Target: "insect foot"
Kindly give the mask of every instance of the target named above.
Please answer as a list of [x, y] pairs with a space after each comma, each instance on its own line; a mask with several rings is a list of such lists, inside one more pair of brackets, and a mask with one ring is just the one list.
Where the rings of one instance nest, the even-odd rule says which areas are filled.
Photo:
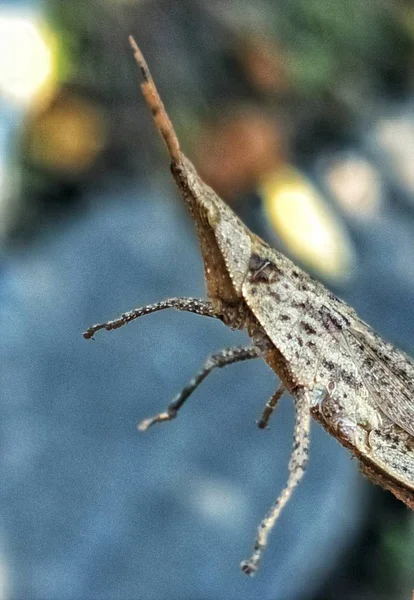
[[243, 573], [249, 576], [254, 576], [258, 569], [260, 558], [263, 548], [258, 545], [254, 547], [254, 552], [251, 558], [248, 559], [241, 562], [240, 567]]

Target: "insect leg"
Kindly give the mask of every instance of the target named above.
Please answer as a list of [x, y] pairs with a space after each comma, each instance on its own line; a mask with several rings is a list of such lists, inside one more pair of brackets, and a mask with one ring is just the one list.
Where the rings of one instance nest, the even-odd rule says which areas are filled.
[[160, 302], [144, 306], [130, 311], [123, 314], [117, 319], [100, 324], [93, 325], [83, 333], [84, 339], [90, 339], [99, 329], [105, 329], [108, 331], [116, 329], [142, 316], [169, 308], [174, 308], [181, 311], [191, 312], [199, 315], [217, 318], [221, 317], [215, 313], [211, 302], [194, 298], [171, 298]]
[[268, 426], [268, 422], [278, 402], [282, 396], [285, 391], [285, 387], [282, 383], [266, 404], [264, 409], [260, 418], [257, 422], [258, 427], [262, 429], [266, 428]]
[[289, 465], [289, 475], [286, 487], [281, 492], [276, 502], [270, 509], [260, 524], [254, 546], [254, 551], [251, 557], [241, 563], [241, 570], [248, 575], [253, 575], [257, 571], [259, 562], [262, 554], [267, 545], [268, 537], [274, 525], [282, 510], [290, 498], [294, 489], [303, 477], [308, 459], [308, 454], [310, 427], [310, 414], [308, 393], [302, 392], [295, 397], [295, 410], [296, 412], [294, 434], [294, 443]]
[[139, 430], [144, 431], [155, 423], [172, 420], [176, 417], [179, 410], [188, 398], [200, 384], [211, 372], [214, 368], [221, 368], [234, 363], [251, 359], [257, 358], [263, 355], [264, 350], [256, 346], [251, 346], [247, 347], [241, 347], [224, 349], [210, 356], [197, 374], [193, 377], [185, 388], [181, 391], [173, 402], [168, 406], [166, 411], [159, 414], [151, 418], [145, 419], [137, 426]]

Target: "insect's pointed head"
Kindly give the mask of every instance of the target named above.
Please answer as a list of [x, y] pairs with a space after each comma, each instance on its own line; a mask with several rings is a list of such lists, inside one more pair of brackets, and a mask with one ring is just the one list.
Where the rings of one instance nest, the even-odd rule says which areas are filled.
[[165, 142], [171, 158], [171, 170], [181, 193], [195, 221], [203, 258], [209, 299], [226, 304], [242, 300], [241, 288], [248, 269], [251, 247], [251, 237], [248, 230], [231, 210], [200, 178], [191, 162], [182, 154], [176, 134], [160, 97], [145, 60], [134, 39], [130, 36], [129, 40], [143, 78], [141, 86], [144, 97], [152, 113], [156, 125]]
[[194, 165], [182, 154], [179, 164], [172, 163], [171, 170], [183, 197], [195, 222], [203, 256], [206, 277], [208, 285], [213, 279], [223, 282], [219, 287], [220, 294], [224, 292], [223, 287], [231, 287], [232, 295], [241, 298], [242, 284], [248, 271], [251, 252], [251, 233], [225, 202], [219, 198], [215, 192], [201, 180]]

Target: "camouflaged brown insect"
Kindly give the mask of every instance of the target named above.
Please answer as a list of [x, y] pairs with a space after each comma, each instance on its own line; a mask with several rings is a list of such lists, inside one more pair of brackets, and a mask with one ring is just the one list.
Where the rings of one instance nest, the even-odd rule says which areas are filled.
[[204, 266], [208, 300], [173, 298], [126, 313], [116, 320], [93, 326], [83, 334], [90, 339], [98, 329], [115, 329], [141, 316], [170, 307], [218, 319], [233, 329], [246, 329], [252, 341], [251, 346], [226, 349], [210, 357], [202, 368], [164, 412], [143, 421], [138, 427], [143, 431], [153, 424], [174, 419], [188, 397], [212, 370], [237, 362], [263, 357], [282, 382], [264, 408], [258, 426], [265, 428], [278, 401], [286, 389], [293, 398], [296, 412], [293, 448], [289, 464], [289, 474], [286, 486], [259, 526], [252, 556], [240, 564], [244, 573], [255, 574], [272, 527], [304, 473], [307, 462], [311, 416], [359, 459], [362, 472], [414, 510], [414, 363], [412, 359], [383, 340], [348, 306], [289, 260], [251, 232], [224, 202], [201, 180], [192, 164], [181, 152], [177, 138], [144, 59], [134, 40], [129, 39], [143, 77], [142, 92], [171, 156], [171, 172], [196, 225]]

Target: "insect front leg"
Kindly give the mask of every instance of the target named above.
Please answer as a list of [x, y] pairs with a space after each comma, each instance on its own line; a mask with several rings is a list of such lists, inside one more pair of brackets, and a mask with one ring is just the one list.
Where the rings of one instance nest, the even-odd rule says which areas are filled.
[[216, 313], [211, 302], [204, 300], [193, 298], [172, 298], [156, 303], [147, 305], [143, 307], [137, 308], [123, 314], [114, 320], [99, 324], [94, 325], [87, 329], [83, 334], [85, 339], [90, 339], [98, 330], [105, 329], [109, 331], [117, 329], [134, 320], [143, 316], [169, 308], [173, 308], [177, 310], [189, 312], [200, 315], [210, 317], [221, 319], [221, 316]]
[[234, 363], [261, 357], [265, 353], [263, 349], [257, 346], [250, 346], [246, 347], [240, 347], [224, 349], [210, 356], [197, 374], [193, 377], [185, 388], [181, 391], [173, 402], [168, 406], [166, 411], [159, 414], [153, 417], [145, 419], [137, 426], [139, 430], [144, 431], [156, 423], [172, 420], [176, 417], [178, 412], [188, 398], [206, 377], [216, 368], [221, 368]]
[[286, 486], [282, 491], [275, 503], [270, 509], [260, 524], [254, 546], [254, 550], [251, 557], [241, 563], [241, 570], [248, 575], [254, 575], [258, 568], [261, 556], [267, 545], [269, 535], [282, 510], [289, 500], [295, 488], [301, 480], [305, 471], [308, 459], [308, 455], [310, 431], [310, 399], [307, 391], [302, 390], [295, 396], [295, 416], [294, 439], [293, 449], [289, 463], [289, 474]]

